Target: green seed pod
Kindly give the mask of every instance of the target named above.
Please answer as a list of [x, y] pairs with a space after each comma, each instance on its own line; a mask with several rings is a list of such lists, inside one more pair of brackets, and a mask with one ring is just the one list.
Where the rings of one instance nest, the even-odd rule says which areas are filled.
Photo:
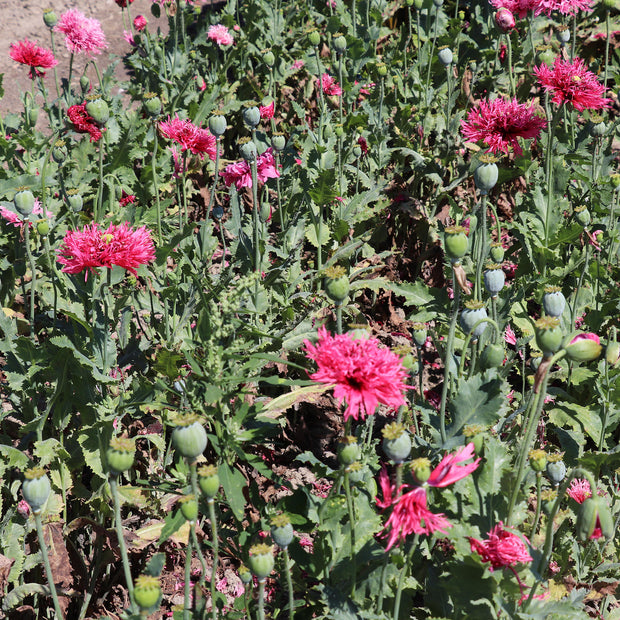
[[25, 479], [22, 484], [22, 495], [34, 513], [39, 513], [49, 497], [51, 490], [50, 481], [42, 467], [34, 467], [25, 472]]
[[505, 254], [504, 248], [500, 242], [492, 242], [490, 248], [490, 254], [492, 261], [499, 264], [503, 262]]
[[219, 111], [215, 111], [212, 115], [209, 120], [209, 128], [212, 134], [217, 137], [221, 137], [226, 132], [227, 124], [227, 120], [223, 113]]
[[542, 299], [543, 308], [546, 314], [553, 317], [559, 317], [563, 314], [566, 304], [566, 300], [560, 288], [556, 286], [545, 286], [545, 292]]
[[468, 247], [468, 243], [467, 230], [461, 226], [448, 226], [444, 231], [444, 245], [447, 256], [454, 262], [459, 262], [462, 257], [467, 253]]
[[480, 359], [480, 362], [483, 369], [497, 368], [503, 365], [503, 362], [505, 358], [505, 350], [500, 344], [494, 343], [490, 343], [485, 346], [482, 352]]
[[216, 495], [219, 490], [220, 484], [217, 467], [214, 465], [204, 465], [197, 469], [199, 487], [208, 500], [212, 500]]
[[574, 208], [574, 215], [577, 222], [584, 226], [588, 226], [591, 222], [591, 215], [586, 205], [582, 205]]
[[347, 42], [344, 36], [340, 34], [336, 34], [333, 38], [333, 45], [335, 50], [338, 55], [342, 55], [346, 51], [347, 47]]
[[49, 223], [50, 222], [46, 219], [42, 220], [39, 220], [36, 225], [37, 231], [39, 235], [43, 236], [47, 236], [49, 233], [50, 228]]
[[608, 365], [613, 366], [617, 363], [620, 358], [620, 343], [617, 342], [616, 335], [616, 331], [615, 327], [612, 327], [610, 334], [608, 343], [606, 347], [605, 354], [605, 360]]
[[479, 157], [480, 165], [474, 170], [474, 179], [476, 186], [483, 195], [488, 193], [496, 184], [498, 179], [498, 168], [495, 162], [496, 161], [494, 157], [489, 155], [483, 155]]
[[92, 95], [87, 97], [86, 110], [88, 113], [98, 124], [103, 125], [108, 121], [110, 114], [108, 105], [104, 99], [99, 95]]
[[272, 212], [271, 206], [268, 200], [264, 200], [261, 204], [259, 213], [260, 221], [264, 223], [270, 220]]
[[247, 566], [243, 565], [241, 565], [238, 570], [238, 574], [240, 579], [242, 583], [246, 585], [252, 582], [252, 575], [250, 571]]
[[321, 40], [320, 35], [316, 30], [312, 30], [312, 31], [308, 33], [308, 40], [310, 44], [314, 47], [318, 46]]
[[263, 60], [266, 66], [270, 68], [274, 67], [275, 61], [275, 57], [272, 51], [270, 50], [266, 50], [263, 54]]
[[542, 45], [536, 47], [536, 57], [539, 64], [545, 64], [549, 66], [553, 66], [556, 56], [555, 52], [553, 50], [552, 46], [548, 45]]
[[161, 597], [161, 586], [158, 578], [150, 575], [141, 575], [135, 580], [134, 589], [134, 599], [141, 611], [146, 612], [157, 605]]
[[550, 357], [559, 350], [562, 344], [563, 334], [560, 326], [560, 322], [557, 317], [549, 316], [536, 320], [535, 327], [536, 341], [538, 346], [542, 351], [545, 358]]
[[35, 202], [35, 198], [32, 192], [25, 186], [18, 187], [13, 199], [14, 205], [19, 214], [25, 217], [29, 216], [32, 212]]
[[192, 494], [181, 497], [179, 500], [179, 503], [181, 512], [185, 518], [187, 522], [193, 523], [196, 521], [198, 514], [198, 503], [195, 496]]
[[393, 422], [385, 426], [382, 431], [383, 437], [382, 447], [384, 452], [388, 458], [397, 464], [403, 463], [408, 457], [411, 451], [412, 444], [409, 434], [402, 423]]
[[241, 138], [238, 143], [239, 147], [239, 151], [241, 155], [244, 160], [250, 163], [256, 160], [257, 156], [257, 152], [256, 145], [252, 142], [250, 138]]
[[557, 487], [564, 479], [566, 475], [566, 466], [562, 460], [554, 461], [548, 460], [546, 467], [546, 473], [550, 481]]
[[67, 191], [67, 200], [71, 209], [75, 214], [81, 211], [83, 207], [83, 200], [81, 195], [79, 194], [77, 189], [72, 189]]
[[143, 104], [146, 111], [148, 115], [152, 117], [156, 117], [160, 115], [162, 107], [161, 99], [157, 95], [156, 93], [151, 92], [147, 92], [143, 97]]
[[445, 46], [438, 49], [438, 57], [440, 61], [443, 65], [447, 67], [453, 63], [453, 51], [447, 46]]
[[490, 263], [488, 266], [483, 275], [485, 288], [494, 299], [498, 294], [503, 289], [505, 282], [505, 275], [499, 264]]
[[252, 546], [250, 549], [248, 561], [249, 567], [254, 576], [260, 581], [261, 581], [270, 575], [274, 567], [273, 547], [263, 543]]
[[133, 465], [135, 457], [135, 443], [132, 439], [121, 437], [115, 437], [110, 440], [109, 446], [106, 452], [106, 459], [108, 470], [112, 476], [116, 476], [130, 469]]
[[66, 145], [64, 140], [57, 140], [54, 144], [52, 151], [52, 157], [56, 163], [61, 164], [65, 161], [68, 155]]
[[531, 356], [529, 363], [530, 367], [533, 371], [536, 371], [540, 365], [540, 364], [542, 360], [542, 355], [540, 352], [536, 351], [532, 351]]
[[341, 465], [347, 467], [359, 459], [360, 455], [360, 449], [355, 436], [346, 436], [339, 442], [338, 451], [338, 459]]
[[[480, 320], [488, 318], [487, 312], [482, 301], [472, 300], [465, 302], [465, 308], [461, 311], [460, 320], [460, 325], [465, 333], [469, 333]], [[487, 323], [485, 322], [477, 326], [473, 332], [473, 338], [479, 338], [483, 334], [487, 327]]]
[[43, 14], [43, 19], [44, 23], [50, 30], [54, 28], [58, 22], [58, 18], [54, 11], [48, 8], [49, 9], [44, 9]]
[[349, 292], [350, 286], [349, 280], [344, 267], [338, 265], [334, 265], [325, 270], [325, 279], [324, 281], [325, 291], [328, 297], [336, 304], [341, 304], [347, 297]]
[[272, 539], [280, 548], [285, 549], [290, 545], [294, 537], [293, 527], [288, 516], [281, 514], [272, 518], [271, 523], [271, 535]]
[[547, 455], [544, 450], [538, 449], [534, 449], [529, 452], [529, 462], [531, 467], [533, 471], [538, 472], [542, 472], [546, 470], [547, 460]]
[[206, 448], [208, 441], [206, 430], [199, 420], [198, 416], [194, 414], [187, 414], [177, 419], [177, 425], [174, 429], [172, 435], [172, 442], [175, 449], [181, 456], [189, 459], [193, 459], [203, 453]]
[[571, 37], [571, 33], [568, 26], [560, 25], [555, 26], [556, 32], [556, 36], [558, 40], [561, 44], [565, 44], [569, 42]]
[[286, 146], [286, 138], [284, 134], [280, 132], [277, 132], [272, 135], [271, 140], [271, 145], [274, 150], [278, 152], [282, 152]]
[[254, 128], [259, 125], [260, 121], [260, 112], [254, 101], [246, 103], [242, 114], [244, 122], [251, 128]]
[[487, 435], [488, 428], [479, 424], [472, 424], [464, 426], [463, 430], [463, 434], [469, 444], [469, 442], [474, 443], [474, 452], [477, 457], [481, 455], [484, 447], [484, 443]]
[[430, 478], [431, 472], [431, 466], [430, 461], [426, 458], [419, 458], [410, 462], [410, 470], [413, 477], [415, 481], [419, 484], [423, 484]]
[[424, 346], [426, 342], [428, 337], [426, 324], [421, 322], [414, 322], [412, 326], [413, 334], [413, 340], [415, 344], [419, 347]]

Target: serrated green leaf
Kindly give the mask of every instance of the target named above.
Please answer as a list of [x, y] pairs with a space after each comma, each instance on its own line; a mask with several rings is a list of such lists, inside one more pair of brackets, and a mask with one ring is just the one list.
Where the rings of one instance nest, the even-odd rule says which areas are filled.
[[[308, 225], [305, 229], [305, 237], [314, 247], [318, 248], [319, 246], [317, 231], [317, 227], [313, 225]], [[321, 227], [320, 236], [320, 245], [323, 246], [329, 241], [330, 236], [330, 232], [327, 226], [325, 224]]]
[[447, 438], [449, 439], [459, 434], [465, 425], [478, 424], [488, 427], [496, 423], [503, 414], [507, 402], [505, 394], [506, 389], [504, 383], [495, 374], [488, 371], [483, 374], [478, 374], [459, 383], [458, 392], [449, 404], [449, 409], [453, 422], [446, 431]]
[[246, 500], [242, 490], [247, 486], [245, 478], [237, 469], [232, 468], [226, 463], [222, 463], [218, 468], [218, 472], [225, 495], [233, 513], [238, 521], [242, 521], [245, 511]]
[[167, 540], [185, 524], [187, 521], [179, 509], [166, 515], [164, 525], [157, 543], [158, 546]]
[[574, 403], [562, 402], [556, 405], [549, 412], [549, 421], [561, 428], [568, 426], [576, 430], [582, 430], [588, 435], [597, 443], [599, 441], [602, 427], [602, 423], [599, 413], [591, 407], [585, 407]]

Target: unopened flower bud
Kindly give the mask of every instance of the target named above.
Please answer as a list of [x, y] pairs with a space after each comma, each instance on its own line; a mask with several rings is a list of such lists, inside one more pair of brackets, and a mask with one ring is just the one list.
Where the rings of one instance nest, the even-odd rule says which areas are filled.
[[565, 346], [566, 355], [570, 360], [580, 362], [585, 362], [594, 360], [598, 358], [602, 351], [602, 347], [600, 343], [600, 338], [595, 333], [583, 333], [572, 338], [568, 345]]
[[466, 425], [463, 429], [463, 434], [467, 441], [473, 443], [475, 456], [481, 456], [488, 429], [484, 426], [479, 424], [472, 424], [470, 425]]
[[506, 356], [503, 346], [497, 343], [488, 343], [483, 350], [480, 358], [480, 362], [483, 369], [498, 368], [502, 365]]
[[90, 87], [90, 80], [87, 75], [83, 74], [80, 78], [80, 87], [83, 94], [87, 93], [89, 91]]
[[508, 9], [504, 8], [500, 8], [495, 14], [495, 22], [498, 27], [501, 31], [506, 33], [510, 31], [514, 28], [516, 24], [514, 16], [512, 12]]
[[608, 540], [612, 538], [614, 533], [614, 521], [609, 509], [602, 498], [597, 495], [594, 495], [584, 500], [581, 505], [577, 520], [577, 531], [579, 539], [583, 541], [590, 539], [594, 540], [603, 537]]
[[275, 62], [275, 57], [272, 51], [271, 50], [267, 50], [263, 55], [263, 60], [266, 66], [270, 67], [270, 68], [274, 66]]

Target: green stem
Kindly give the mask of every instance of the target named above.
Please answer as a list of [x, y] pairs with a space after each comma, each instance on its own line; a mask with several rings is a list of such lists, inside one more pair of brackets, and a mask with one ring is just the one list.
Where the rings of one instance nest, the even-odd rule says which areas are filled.
[[287, 586], [288, 594], [288, 599], [289, 619], [293, 620], [294, 616], [294, 595], [291, 571], [291, 567], [290, 556], [287, 549], [285, 547], [282, 551], [284, 558], [284, 568], [286, 575]]
[[47, 262], [52, 275], [53, 297], [53, 318], [52, 329], [56, 329], [57, 317], [57, 302], [58, 296], [57, 281], [58, 275], [55, 262], [52, 259], [52, 255], [48, 235], [43, 236]]
[[192, 548], [192, 538], [188, 538], [185, 561], [184, 584], [184, 603], [183, 616], [184, 620], [190, 620], [192, 616], [191, 611], [190, 595], [191, 593], [191, 570]]
[[209, 517], [211, 525], [212, 544], [213, 554], [211, 581], [212, 615], [212, 619], [215, 620], [217, 616], [217, 608], [215, 603], [216, 591], [216, 575], [219, 559], [219, 544], [217, 522], [213, 497], [207, 500], [209, 511]]
[[323, 89], [322, 76], [322, 65], [320, 60], [319, 51], [318, 47], [315, 47], [315, 55], [317, 67], [319, 98], [320, 107], [319, 112], [319, 120], [318, 143], [322, 145], [323, 139], [323, 130], [324, 116], [325, 106]]
[[408, 574], [412, 558], [415, 551], [418, 546], [419, 534], [415, 534], [414, 539], [405, 560], [405, 564], [400, 572], [394, 604], [393, 616], [393, 620], [399, 620], [402, 592], [406, 576]]
[[587, 242], [585, 249], [585, 253], [584, 264], [579, 277], [574, 293], [570, 316], [570, 329], [571, 331], [575, 329], [575, 323], [580, 293], [584, 278], [589, 266], [591, 251], [591, 245]]
[[356, 581], [356, 553], [355, 549], [356, 543], [355, 517], [354, 508], [350, 486], [349, 472], [345, 468], [344, 477], [344, 486], [348, 512], [350, 527], [350, 543], [351, 549], [350, 554], [351, 566], [350, 564], [351, 578], [351, 595], [353, 595], [355, 591]]
[[258, 182], [257, 177], [257, 161], [255, 157], [251, 163], [252, 189], [253, 204], [252, 208], [253, 226], [254, 263], [254, 272], [260, 272], [261, 268], [259, 240], [259, 229], [260, 223], [259, 218], [260, 204], [259, 206], [257, 186]]
[[103, 168], [104, 148], [105, 140], [103, 136], [99, 139], [99, 181], [97, 191], [95, 213], [92, 215], [95, 222], [99, 221], [103, 214], [103, 197], [104, 183]]
[[511, 41], [510, 32], [505, 34], [507, 45], [507, 57], [509, 77], [510, 89], [510, 93], [512, 98], [516, 97], [516, 90], [514, 74], [514, 70], [512, 60], [512, 45]]
[[33, 255], [30, 246], [30, 223], [27, 219], [24, 223], [24, 228], [25, 236], [24, 241], [26, 253], [28, 258], [31, 272], [30, 300], [30, 309], [29, 313], [30, 331], [31, 338], [34, 340], [35, 336], [35, 301], [36, 279], [36, 267]]
[[[352, 26], [353, 36], [357, 38], [357, 25], [356, 4], [356, 0], [352, 0], [351, 4], [352, 18]], [[366, 0], [367, 2], [370, 0]]]
[[117, 480], [114, 475], [110, 475], [109, 482], [114, 508], [115, 520], [115, 528], [122, 560], [125, 579], [129, 595], [132, 612], [136, 614], [138, 610], [134, 600], [134, 589], [126, 546], [122, 527], [120, 505], [120, 499], [117, 486]]
[[456, 277], [453, 270], [452, 284], [454, 293], [452, 314], [449, 329], [448, 337], [446, 345], [446, 356], [444, 362], [444, 371], [443, 382], [439, 415], [440, 421], [440, 434], [442, 443], [445, 443], [446, 439], [445, 418], [447, 397], [448, 393], [450, 365], [453, 356], [455, 332], [459, 309], [460, 295], [460, 289], [457, 282]]
[[534, 519], [531, 531], [530, 538], [532, 541], [536, 533], [540, 519], [541, 511], [541, 507], [542, 502], [541, 498], [542, 486], [542, 472], [538, 471], [536, 473], [536, 510]]
[[257, 614], [258, 620], [265, 620], [264, 599], [265, 583], [265, 579], [261, 579], [258, 583], [259, 584], [258, 597], [258, 610]]
[[611, 27], [610, 13], [611, 9], [606, 7], [606, 16], [605, 20], [606, 26], [606, 35], [605, 54], [604, 77], [603, 83], [604, 87], [603, 95], [607, 90], [608, 71], [609, 61], [609, 54], [611, 34], [610, 35]]
[[342, 324], [342, 303], [339, 303], [335, 305], [337, 328], [337, 334], [340, 335], [343, 333]]
[[512, 522], [512, 517], [517, 497], [521, 489], [523, 481], [525, 464], [534, 439], [544, 404], [550, 372], [553, 365], [565, 355], [565, 350], [562, 349], [548, 360], [548, 365], [546, 370], [536, 399], [534, 396], [530, 401], [529, 415], [527, 419], [527, 423], [525, 437], [521, 442], [521, 448], [518, 461], [517, 473], [511, 495], [509, 505], [506, 521], [506, 525], [510, 526]]
[[219, 135], [216, 140], [216, 152], [215, 167], [214, 178], [210, 194], [209, 203], [209, 207], [211, 210], [215, 207], [214, 202], [216, 188], [219, 177], [220, 148], [221, 138]]
[[[59, 99], [61, 90], [60, 89], [57, 69], [55, 65], [53, 69], [54, 75], [55, 83], [57, 99]], [[57, 57], [56, 54], [54, 30], [50, 28], [51, 44], [52, 50], [54, 57]]]
[[159, 245], [161, 246], [162, 242], [161, 211], [158, 180], [157, 171], [157, 163], [156, 159], [158, 147], [158, 130], [155, 122], [153, 123], [154, 135], [154, 144], [152, 154], [152, 174], [153, 188], [156, 202], [157, 216], [158, 240]]
[[601, 432], [598, 444], [598, 448], [599, 452], [603, 451], [606, 429], [608, 421], [609, 407], [609, 395], [610, 391], [609, 386], [609, 364], [605, 360], [605, 382], [606, 392], [603, 396], [603, 405], [602, 425]]
[[52, 571], [47, 550], [47, 546], [45, 542], [40, 514], [40, 510], [34, 511], [34, 515], [37, 533], [38, 537], [44, 566], [49, 587], [53, 601], [55, 612], [58, 619], [62, 619], [64, 617], [61, 610], [56, 589]]
[[487, 238], [487, 194], [482, 192], [481, 199], [481, 204], [480, 208], [481, 212], [481, 218], [478, 220], [478, 224], [476, 232], [477, 240], [476, 238], [478, 251], [476, 257], [476, 274], [474, 286], [475, 288], [475, 293], [474, 295], [476, 299], [481, 299], [482, 295], [482, 273], [484, 260], [486, 252]]
[[434, 30], [431, 47], [431, 50], [427, 60], [428, 67], [427, 68], [427, 73], [425, 87], [425, 106], [428, 106], [428, 93], [430, 86], [431, 70], [435, 47], [437, 38], [438, 20], [438, 13], [439, 9], [435, 4], [435, 13]]
[[[547, 195], [547, 207], [545, 215], [544, 227], [545, 241], [545, 248], [548, 248], [549, 242], [549, 232], [550, 216], [552, 208], [554, 191], [553, 188], [553, 161], [554, 139], [555, 132], [560, 114], [565, 106], [560, 106], [555, 112], [551, 118], [548, 125], [548, 135], [545, 166]], [[548, 120], [550, 115], [548, 101], [548, 96], [545, 99], [545, 106]], [[543, 268], [543, 276], [546, 271], [546, 258], [544, 258]]]

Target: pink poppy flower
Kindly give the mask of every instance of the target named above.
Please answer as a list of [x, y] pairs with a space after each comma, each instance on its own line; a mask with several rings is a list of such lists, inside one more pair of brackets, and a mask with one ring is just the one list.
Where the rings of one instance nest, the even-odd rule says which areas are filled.
[[480, 540], [470, 537], [468, 537], [472, 551], [476, 552], [481, 557], [482, 561], [492, 563], [488, 570], [492, 571], [499, 568], [512, 567], [519, 563], [529, 563], [533, 559], [530, 555], [524, 542], [518, 535], [505, 529], [504, 529], [502, 521], [488, 533], [486, 540]]
[[327, 73], [323, 73], [321, 77], [321, 87], [325, 95], [330, 96], [342, 96], [342, 89], [332, 76]]
[[154, 247], [150, 232], [145, 226], [134, 229], [126, 222], [120, 225], [111, 224], [106, 230], [101, 230], [97, 223], [85, 226], [83, 230], [67, 231], [62, 246], [58, 252], [57, 261], [64, 265], [63, 272], [73, 274], [85, 271], [85, 281], [89, 271], [93, 272], [100, 267], [112, 268], [115, 264], [120, 266], [137, 276], [137, 268], [144, 264], [153, 261], [155, 257]]
[[[251, 168], [249, 163], [243, 159], [229, 164], [222, 172], [222, 176], [227, 187], [229, 187], [234, 183], [238, 190], [244, 187], [251, 187], [252, 183]], [[258, 182], [264, 184], [268, 178], [278, 178], [280, 174], [276, 167], [272, 149], [271, 146], [261, 155], [257, 159], [257, 178]]]
[[88, 133], [90, 136], [90, 142], [95, 142], [102, 138], [102, 131], [97, 123], [87, 112], [85, 103], [82, 104], [70, 106], [67, 111], [68, 118], [74, 126], [75, 130], [81, 133]]
[[56, 31], [65, 34], [65, 43], [68, 50], [72, 53], [77, 53], [84, 52], [87, 56], [91, 57], [102, 52], [102, 50], [108, 47], [107, 42], [99, 21], [93, 18], [88, 18], [81, 12], [75, 9], [71, 9], [62, 14], [55, 28]]
[[180, 119], [177, 114], [174, 118], [168, 117], [168, 120], [160, 122], [158, 126], [161, 134], [166, 137], [178, 143], [181, 147], [182, 151], [189, 150], [193, 153], [197, 154], [202, 158], [205, 153], [210, 159], [214, 161], [216, 157], [216, 138], [207, 130], [195, 125], [188, 119]]
[[272, 101], [271, 103], [265, 106], [259, 106], [259, 111], [261, 119], [268, 120], [274, 118], [275, 108], [275, 101]]
[[505, 343], [515, 346], [517, 342], [517, 338], [515, 333], [510, 324], [507, 324], [505, 329], [504, 336]]
[[479, 457], [469, 464], [465, 465], [463, 463], [474, 457], [474, 444], [470, 443], [460, 448], [453, 454], [446, 454], [436, 468], [432, 471], [431, 475], [425, 484], [429, 486], [438, 487], [442, 488], [452, 484], [466, 477], [477, 468], [481, 460]]
[[334, 395], [339, 402], [346, 401], [347, 407], [344, 413], [345, 422], [351, 417], [356, 420], [374, 414], [379, 403], [396, 408], [405, 403], [403, 392], [407, 389], [407, 373], [400, 358], [389, 349], [381, 346], [375, 338], [357, 339], [348, 334], [331, 336], [323, 325], [318, 331], [318, 342], [315, 346], [308, 340], [304, 341], [306, 356], [317, 363], [318, 370], [309, 377], [315, 381], [329, 385], [334, 384]]
[[546, 127], [546, 120], [536, 115], [533, 109], [533, 104], [527, 105], [518, 103], [516, 99], [510, 100], [497, 98], [490, 101], [482, 101], [475, 107], [470, 110], [466, 120], [461, 121], [461, 131], [466, 140], [485, 142], [489, 147], [489, 151], [496, 153], [508, 153], [512, 149], [518, 155], [522, 155], [522, 149], [517, 138], [532, 139], [537, 139], [542, 129]]
[[490, 2], [496, 9], [504, 8], [515, 14], [520, 18], [524, 18], [529, 11], [533, 11], [539, 6], [539, 0], [490, 0]]
[[563, 15], [573, 16], [580, 11], [590, 12], [593, 10], [592, 5], [592, 0], [538, 0], [534, 13], [537, 16], [543, 13], [550, 17], [553, 12], [557, 12]]
[[556, 104], [571, 103], [576, 110], [608, 108], [612, 100], [602, 97], [605, 90], [595, 74], [587, 70], [584, 61], [576, 57], [573, 62], [557, 57], [552, 68], [545, 64], [534, 68], [534, 72], [544, 90], [553, 95], [552, 101]]
[[58, 62], [55, 58], [52, 51], [45, 48], [39, 47], [36, 43], [27, 40], [21, 41], [11, 44], [9, 55], [15, 61], [26, 65], [30, 67], [30, 78], [43, 77], [46, 73], [40, 69], [47, 69], [55, 67]]
[[223, 25], [219, 24], [210, 26], [207, 33], [207, 37], [215, 42], [220, 46], [230, 46], [233, 42], [233, 38], [228, 29]]
[[134, 27], [138, 33], [145, 29], [147, 22], [146, 18], [142, 15], [139, 15], [134, 18], [133, 23]]
[[590, 485], [587, 479], [580, 479], [576, 478], [571, 481], [571, 483], [566, 492], [569, 497], [579, 504], [581, 504], [588, 498], [592, 496], [592, 493]]
[[294, 70], [293, 71], [297, 70], [301, 68], [305, 65], [305, 62], [303, 60], [299, 59], [299, 60], [294, 61], [290, 68], [290, 70]]

